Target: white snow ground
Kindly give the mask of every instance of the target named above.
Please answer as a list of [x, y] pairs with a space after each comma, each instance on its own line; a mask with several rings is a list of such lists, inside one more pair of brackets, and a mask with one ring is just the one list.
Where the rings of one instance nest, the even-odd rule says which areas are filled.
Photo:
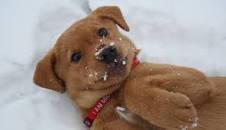
[[66, 95], [43, 89], [35, 86], [32, 82], [32, 76], [35, 64], [46, 52], [54, 43], [59, 34], [75, 21], [85, 16], [89, 10], [88, 5], [93, 9], [102, 5], [120, 5], [131, 29], [131, 32], [127, 33], [137, 46], [142, 49], [140, 59], [157, 63], [166, 63], [182, 65], [194, 67], [212, 76], [226, 76], [226, 1], [222, 0], [173, 0], [169, 1], [165, 0], [160, 0], [156, 1], [152, 0], [127, 0], [121, 1], [107, 0], [103, 1], [97, 0], [41, 0], [37, 1], [31, 0], [22, 0], [18, 1], [12, 0], [2, 0], [0, 6], [0, 66], [0, 129], [3, 130], [11, 130], [15, 129], [20, 130], [85, 130], [85, 127], [82, 125], [78, 110], [74, 107]]

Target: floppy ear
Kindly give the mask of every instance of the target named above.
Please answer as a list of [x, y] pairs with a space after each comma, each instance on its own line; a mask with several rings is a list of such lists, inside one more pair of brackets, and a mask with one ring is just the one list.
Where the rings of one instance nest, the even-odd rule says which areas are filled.
[[93, 12], [92, 13], [91, 15], [100, 18], [112, 20], [115, 24], [119, 25], [120, 27], [126, 31], [129, 31], [129, 28], [121, 12], [119, 7], [115, 6], [104, 6], [102, 7], [101, 7], [97, 9]]
[[59, 79], [57, 75], [56, 74], [54, 66], [55, 66], [56, 60], [55, 54], [54, 54], [52, 50], [37, 64], [33, 79], [34, 83], [44, 88], [52, 89], [53, 90], [60, 92], [64, 92], [65, 90], [63, 81]]

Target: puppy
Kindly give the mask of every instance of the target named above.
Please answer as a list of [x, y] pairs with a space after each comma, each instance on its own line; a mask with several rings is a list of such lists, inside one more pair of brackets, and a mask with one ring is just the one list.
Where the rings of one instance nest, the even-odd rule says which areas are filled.
[[165, 129], [169, 130], [178, 129], [205, 129], [214, 130], [212, 129], [222, 130], [226, 128], [223, 122], [226, 122], [226, 95], [226, 78], [208, 78], [202, 73], [194, 69], [179, 66], [152, 64], [143, 62], [139, 64], [136, 58], [138, 51], [132, 42], [118, 31], [117, 25], [127, 32], [129, 28], [119, 8], [114, 6], [107, 6], [98, 8], [85, 18], [75, 23], [60, 36], [55, 45], [43, 59], [37, 64], [34, 76], [34, 82], [39, 86], [61, 92], [67, 92], [72, 101], [81, 109], [82, 116], [85, 120], [85, 124], [93, 130], [117, 130]]

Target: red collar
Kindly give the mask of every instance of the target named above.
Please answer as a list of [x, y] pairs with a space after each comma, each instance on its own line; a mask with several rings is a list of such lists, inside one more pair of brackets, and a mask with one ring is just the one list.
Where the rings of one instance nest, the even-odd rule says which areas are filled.
[[132, 70], [140, 63], [140, 60], [136, 57], [134, 57], [132, 63], [131, 71]]
[[[111, 98], [111, 95], [106, 95], [104, 96], [97, 101], [96, 103], [91, 109], [88, 113], [87, 117], [85, 118], [83, 122], [86, 126], [90, 128], [92, 125], [97, 116], [97, 114], [101, 111]], [[136, 57], [134, 57], [132, 63], [131, 69], [134, 69], [140, 62], [138, 58]]]
[[111, 96], [109, 95], [105, 95], [107, 96], [104, 96], [97, 101], [96, 103], [89, 112], [87, 117], [85, 118], [83, 122], [86, 126], [90, 128], [92, 126], [93, 122], [96, 118], [98, 113], [100, 112], [110, 99]]

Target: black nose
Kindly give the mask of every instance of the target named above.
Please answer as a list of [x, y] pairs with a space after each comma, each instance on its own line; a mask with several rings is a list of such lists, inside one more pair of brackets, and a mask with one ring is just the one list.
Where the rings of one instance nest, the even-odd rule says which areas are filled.
[[99, 53], [99, 57], [101, 57], [101, 61], [102, 61], [108, 64], [114, 62], [118, 56], [116, 48], [113, 46], [109, 46], [105, 48], [104, 48], [100, 54]]

